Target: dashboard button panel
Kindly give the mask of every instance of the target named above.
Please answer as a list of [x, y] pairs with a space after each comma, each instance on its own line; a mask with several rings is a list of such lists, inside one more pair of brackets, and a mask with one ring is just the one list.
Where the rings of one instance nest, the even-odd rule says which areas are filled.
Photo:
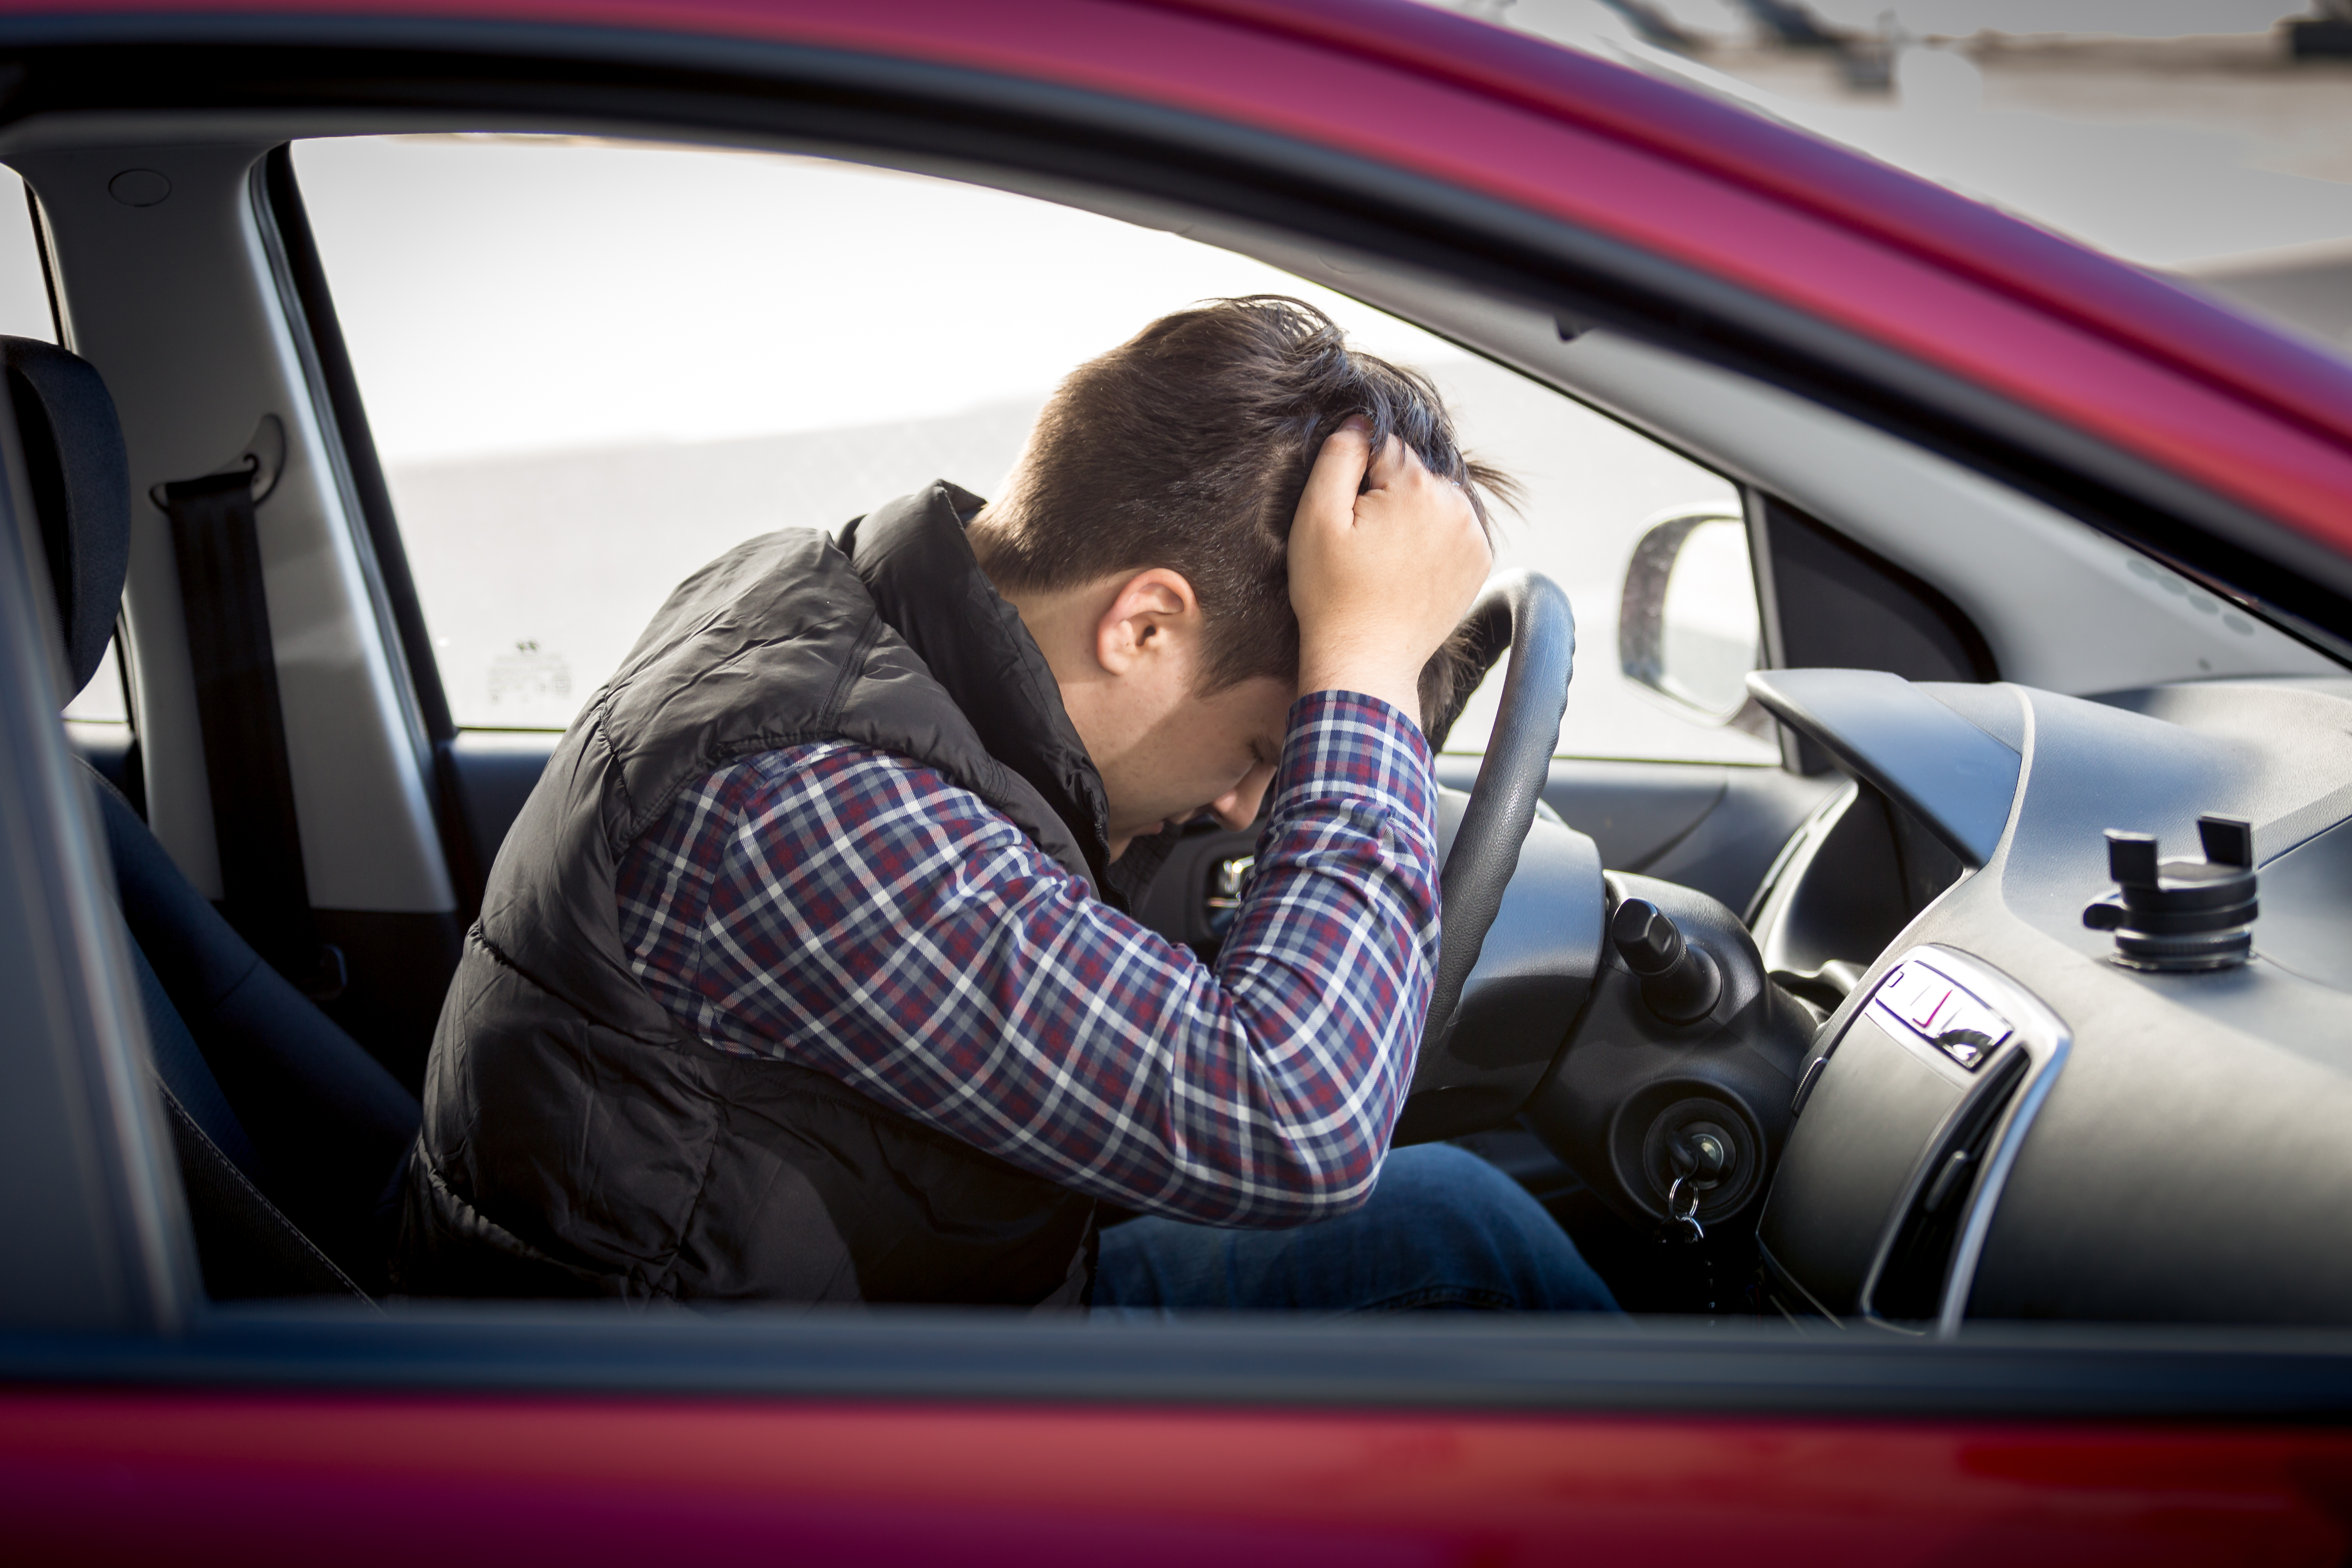
[[1923, 944], [1901, 952], [1801, 1072], [1793, 1121], [1759, 1224], [1758, 1238], [1772, 1299], [1785, 1310], [1950, 1338], [1966, 1317], [1977, 1267], [2011, 1169], [2072, 1044], [2067, 1026], [2036, 997], [1979, 959], [1942, 944]]
[[1899, 1023], [1967, 1071], [1975, 1072], [2015, 1032], [2007, 1018], [1948, 975], [1922, 960], [1914, 957], [1889, 973], [1874, 993], [1871, 1005], [1885, 1022]]

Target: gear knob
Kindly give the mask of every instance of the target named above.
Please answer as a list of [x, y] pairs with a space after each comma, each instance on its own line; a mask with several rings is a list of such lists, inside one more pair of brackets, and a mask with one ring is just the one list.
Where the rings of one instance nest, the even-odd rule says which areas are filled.
[[1641, 979], [1643, 1001], [1659, 1018], [1675, 1023], [1693, 1022], [1711, 1011], [1721, 993], [1721, 976], [1717, 965], [1704, 951], [1689, 946], [1669, 914], [1647, 900], [1627, 899], [1620, 903], [1610, 923], [1610, 936], [1626, 967]]

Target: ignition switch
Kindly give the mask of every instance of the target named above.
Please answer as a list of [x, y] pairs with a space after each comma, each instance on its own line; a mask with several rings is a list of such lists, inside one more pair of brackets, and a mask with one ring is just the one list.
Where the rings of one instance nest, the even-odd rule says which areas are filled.
[[1713, 1009], [1722, 991], [1721, 974], [1717, 965], [1705, 951], [1688, 944], [1672, 918], [1655, 904], [1643, 899], [1626, 899], [1619, 904], [1611, 922], [1610, 935], [1627, 968], [1640, 978], [1643, 1001], [1655, 1016], [1670, 1023], [1689, 1023], [1703, 1017]]
[[1711, 1186], [1722, 1177], [1732, 1158], [1727, 1142], [1718, 1131], [1700, 1123], [1684, 1129], [1669, 1142], [1670, 1157], [1678, 1174], [1687, 1174], [1702, 1186]]
[[1665, 1138], [1665, 1152], [1672, 1173], [1665, 1195], [1666, 1222], [1661, 1239], [1687, 1243], [1704, 1240], [1706, 1232], [1697, 1215], [1700, 1205], [1731, 1177], [1736, 1161], [1734, 1142], [1724, 1129], [1711, 1122], [1696, 1121], [1683, 1124]]

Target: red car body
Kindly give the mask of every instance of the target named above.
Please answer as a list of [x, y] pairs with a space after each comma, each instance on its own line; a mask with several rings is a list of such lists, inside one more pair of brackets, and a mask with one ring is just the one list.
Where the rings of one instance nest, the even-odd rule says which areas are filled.
[[[1349, 1407], [1227, 1391], [1084, 1404], [992, 1394], [883, 1400], [761, 1393], [467, 1388], [461, 1376], [388, 1391], [333, 1371], [99, 1375], [71, 1359], [0, 1394], [0, 1532], [14, 1561], [467, 1562], [551, 1560], [1034, 1561], [1506, 1563], [1556, 1561], [2338, 1563], [2352, 1547], [2352, 1439], [2327, 1426], [2158, 1414], [2143, 1419], [1971, 1417], [1955, 1401], [1931, 1415], [1775, 1415], [1694, 1388], [1680, 1409], [1464, 1410], [1374, 1393]], [[814, 46], [1102, 95], [1329, 150], [1570, 226], [1755, 298], [2089, 437], [2242, 512], [2266, 541], [2291, 534], [2320, 571], [2352, 572], [2352, 367], [2164, 282], [1890, 169], [1639, 74], [1402, 0], [575, 0], [9, 4], [0, 20], [110, 18], [119, 37], [168, 18], [187, 30], [355, 16], [434, 26], [505, 22], [510, 47], [593, 36], [625, 53], [632, 38]]]
[[55, 1392], [0, 1399], [0, 1484], [16, 1561], [445, 1563], [750, 1561], [1004, 1564], [1104, 1559], [1141, 1565], [1234, 1562], [1312, 1565], [1627, 1563], [1717, 1555], [1749, 1563], [1927, 1563], [1996, 1556], [2006, 1564], [2339, 1563], [2352, 1440], [2340, 1433], [2147, 1426], [1378, 1413], [653, 1400]]

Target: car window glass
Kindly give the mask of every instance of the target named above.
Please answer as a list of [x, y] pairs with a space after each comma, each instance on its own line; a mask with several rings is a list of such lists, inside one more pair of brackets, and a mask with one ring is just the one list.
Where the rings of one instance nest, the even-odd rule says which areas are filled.
[[110, 640], [99, 667], [89, 682], [63, 711], [63, 717], [71, 721], [123, 724], [131, 721], [125, 685], [113, 640]]
[[57, 333], [37, 241], [22, 179], [12, 171], [0, 167], [0, 333], [57, 342]]
[[[23, 181], [12, 171], [0, 167], [0, 334], [55, 342], [58, 337], [36, 231]], [[84, 722], [127, 723], [130, 717], [114, 646], [110, 642], [100, 668], [65, 710], [66, 719]]]
[[[1728, 481], [1629, 428], [1504, 367], [1466, 356], [1433, 373], [1457, 415], [1466, 443], [1516, 476], [1524, 490], [1517, 515], [1501, 514], [1500, 563], [1524, 565], [1550, 576], [1569, 595], [1578, 626], [1574, 675], [1559, 744], [1563, 755], [1774, 763], [1778, 746], [1715, 715], [1668, 699], [1627, 677], [1619, 663], [1618, 626], [1623, 584], [1636, 547], [1654, 523], [1695, 511], [1739, 515], [1738, 493]], [[1483, 752], [1508, 660], [1484, 681], [1447, 739], [1448, 752]]]
[[[1503, 557], [1550, 573], [1577, 606], [1581, 656], [1562, 750], [1592, 755], [1773, 761], [1771, 749], [1620, 679], [1612, 648], [1620, 585], [1636, 539], [1661, 511], [1738, 504], [1723, 479], [1561, 395], [1381, 312], [1260, 263], [1168, 234], [1021, 195], [814, 158], [541, 137], [421, 135], [299, 143], [295, 164], [363, 394], [453, 714], [464, 727], [562, 728], [609, 675], [672, 585], [740, 538], [785, 525], [831, 527], [938, 477], [991, 494], [1015, 458], [1036, 408], [1063, 374], [1165, 312], [1206, 297], [1283, 291], [1327, 309], [1365, 349], [1427, 371], [1455, 404], [1465, 444], [1526, 486], [1523, 516], [1503, 515]], [[1492, 694], [1457, 725], [1453, 749], [1482, 747]]]

